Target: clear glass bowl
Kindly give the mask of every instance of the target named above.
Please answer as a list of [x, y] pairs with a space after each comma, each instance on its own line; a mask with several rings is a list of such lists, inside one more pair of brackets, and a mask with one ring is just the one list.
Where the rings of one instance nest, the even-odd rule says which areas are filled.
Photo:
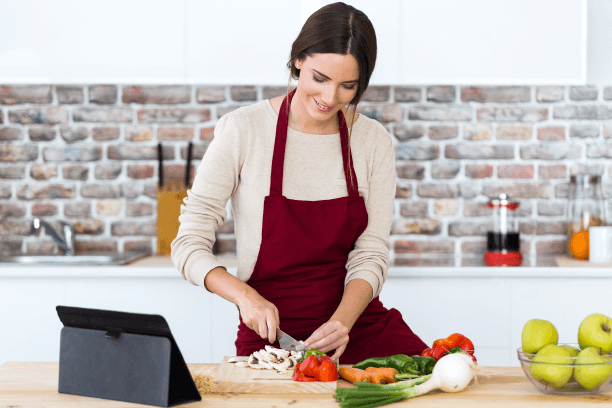
[[[531, 383], [540, 391], [547, 394], [560, 395], [588, 395], [611, 391], [612, 389], [612, 361], [603, 363], [583, 364], [576, 364], [576, 357], [559, 357], [555, 358], [555, 362], [537, 362], [532, 361], [536, 354], [524, 353], [520, 347], [517, 351], [518, 357], [524, 372]], [[571, 366], [572, 374], [567, 383], [561, 386], [552, 386], [537, 377], [542, 377], [542, 373], [547, 371], [557, 374], [568, 372], [564, 369], [569, 369]], [[574, 376], [574, 370], [578, 367], [592, 376], [589, 388], [586, 388], [577, 382]], [[578, 344], [567, 344], [579, 350]], [[612, 352], [608, 355], [612, 358]], [[554, 376], [558, 378], [564, 375]]]

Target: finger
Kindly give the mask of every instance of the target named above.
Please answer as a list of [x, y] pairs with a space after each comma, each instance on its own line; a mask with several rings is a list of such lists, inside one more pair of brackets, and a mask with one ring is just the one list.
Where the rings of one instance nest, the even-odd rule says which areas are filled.
[[274, 343], [274, 342], [276, 338], [276, 329], [277, 325], [275, 321], [274, 317], [271, 317], [267, 319], [267, 329], [268, 327], [267, 336], [270, 343]]
[[267, 325], [265, 318], [263, 319], [261, 319], [258, 323], [258, 333], [261, 338], [264, 339], [268, 336], [268, 332]]
[[331, 358], [334, 362], [338, 360], [341, 355], [342, 355], [346, 348], [346, 344], [337, 348], [336, 351]]
[[348, 343], [348, 338], [341, 338], [322, 346], [317, 349], [325, 353], [338, 348]]
[[312, 333], [310, 337], [304, 342], [308, 347], [313, 347], [314, 344], [319, 342], [326, 337], [334, 332], [334, 329], [329, 327], [329, 323], [325, 323]]

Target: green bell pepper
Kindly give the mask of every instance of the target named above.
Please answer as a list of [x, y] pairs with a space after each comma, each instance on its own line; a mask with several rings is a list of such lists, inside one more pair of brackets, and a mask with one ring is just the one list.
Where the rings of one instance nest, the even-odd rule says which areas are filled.
[[400, 354], [384, 357], [377, 357], [366, 359], [352, 366], [355, 368], [362, 369], [364, 370], [369, 367], [388, 367], [397, 369], [400, 374], [419, 374], [419, 368], [417, 362], [412, 358], [406, 355]]

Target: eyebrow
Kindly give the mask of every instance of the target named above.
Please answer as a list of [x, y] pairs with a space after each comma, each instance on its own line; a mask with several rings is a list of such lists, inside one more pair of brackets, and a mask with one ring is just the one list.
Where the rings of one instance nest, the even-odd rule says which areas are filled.
[[[331, 78], [330, 78], [324, 74], [314, 69], [311, 70], [315, 72], [326, 79], [331, 80]], [[358, 83], [359, 80], [353, 80], [351, 81], [345, 81], [342, 83]]]

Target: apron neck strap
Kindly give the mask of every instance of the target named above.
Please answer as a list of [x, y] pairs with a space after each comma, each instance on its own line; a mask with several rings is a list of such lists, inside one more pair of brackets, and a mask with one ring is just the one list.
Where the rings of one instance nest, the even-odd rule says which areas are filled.
[[[276, 134], [272, 162], [270, 191], [270, 195], [282, 196], [282, 184], [284, 168], [284, 160], [287, 137], [287, 133], [289, 116], [289, 108], [296, 89], [295, 89], [285, 97], [280, 108], [277, 123]], [[346, 185], [350, 197], [358, 197], [358, 184], [353, 165], [352, 155], [350, 155], [348, 139], [348, 128], [343, 114], [341, 110], [338, 111], [338, 119], [341, 141], [341, 146]], [[350, 182], [351, 178], [353, 181], [352, 185]]]

